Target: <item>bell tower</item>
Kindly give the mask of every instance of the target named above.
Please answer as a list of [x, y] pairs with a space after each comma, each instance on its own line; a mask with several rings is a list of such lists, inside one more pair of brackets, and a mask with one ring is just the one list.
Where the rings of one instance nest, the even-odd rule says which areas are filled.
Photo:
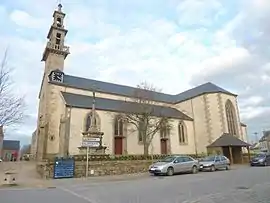
[[53, 154], [57, 154], [59, 150], [59, 129], [60, 121], [58, 109], [59, 90], [49, 83], [49, 77], [52, 71], [56, 70], [62, 72], [64, 71], [64, 62], [66, 58], [70, 53], [69, 51], [69, 47], [65, 45], [65, 38], [68, 31], [64, 26], [65, 13], [63, 13], [62, 8], [62, 4], [58, 4], [57, 8], [53, 14], [53, 21], [51, 26], [47, 35], [47, 41], [45, 49], [43, 53], [42, 59], [45, 63], [45, 67], [43, 77], [39, 94], [39, 105], [37, 127], [37, 160], [42, 160], [46, 155]]
[[45, 74], [47, 75], [53, 70], [57, 69], [63, 71], [64, 67], [64, 61], [70, 52], [69, 51], [69, 47], [65, 45], [65, 38], [68, 31], [69, 30], [65, 29], [64, 24], [65, 13], [62, 12], [62, 4], [58, 4], [58, 8], [54, 11], [53, 16], [53, 23], [50, 28], [47, 37], [48, 40], [42, 57], [42, 61], [45, 61]]

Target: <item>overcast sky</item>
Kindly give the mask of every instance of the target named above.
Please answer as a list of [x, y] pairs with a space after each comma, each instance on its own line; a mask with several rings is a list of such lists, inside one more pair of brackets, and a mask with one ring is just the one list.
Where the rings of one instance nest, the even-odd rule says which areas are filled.
[[[69, 30], [66, 42], [70, 47], [71, 53], [66, 60], [65, 73], [106, 81], [135, 86], [142, 81], [148, 81], [167, 93], [178, 93], [199, 84], [210, 81], [238, 95], [242, 123], [248, 124], [248, 130], [250, 138], [255, 131], [260, 134], [262, 130], [270, 128], [270, 90], [270, 0], [149, 0], [62, 0], [63, 9], [66, 14], [65, 26]], [[46, 41], [46, 36], [52, 21], [52, 14], [57, 5], [57, 0], [0, 0], [0, 57], [7, 46], [9, 49], [8, 62], [15, 70], [13, 79], [16, 83], [18, 93], [26, 95], [28, 117], [23, 125], [7, 131], [7, 138], [18, 139], [22, 140], [23, 144], [29, 142], [31, 134], [35, 130], [38, 104], [38, 93], [44, 68], [44, 64], [40, 61]]]

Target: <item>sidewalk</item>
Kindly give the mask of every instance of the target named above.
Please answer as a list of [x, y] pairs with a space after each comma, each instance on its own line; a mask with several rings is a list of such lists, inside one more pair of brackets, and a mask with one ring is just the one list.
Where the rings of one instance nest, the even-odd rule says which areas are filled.
[[0, 163], [0, 187], [6, 187], [2, 185], [4, 183], [5, 175], [6, 172], [12, 172], [16, 173], [16, 184], [20, 187], [45, 187], [50, 183], [40, 178], [36, 171], [34, 162], [26, 161], [19, 161], [17, 162], [4, 162]]
[[52, 187], [64, 185], [69, 184], [83, 184], [88, 182], [95, 183], [100, 182], [121, 181], [138, 179], [146, 177], [150, 175], [148, 173], [130, 174], [121, 175], [105, 176], [97, 176], [85, 178], [81, 178], [59, 179], [50, 179], [48, 180], [40, 178], [36, 171], [34, 162], [27, 162], [21, 161], [23, 162], [2, 162], [0, 165], [0, 188], [5, 187], [7, 187], [2, 185], [4, 183], [5, 173], [6, 172], [8, 171], [17, 173], [16, 188], [19, 187], [19, 188], [24, 187], [33, 187], [37, 188]]
[[[101, 182], [126, 181], [132, 180], [143, 179], [149, 177], [149, 173], [129, 174], [120, 175], [106, 176], [97, 176], [85, 178], [81, 178], [59, 179], [51, 179], [47, 180], [45, 179], [41, 179], [38, 175], [35, 170], [35, 163], [31, 162], [12, 162], [8, 163], [8, 161], [5, 165], [0, 167], [0, 181], [1, 179], [0, 189], [4, 178], [4, 171], [8, 170], [12, 170], [18, 173], [17, 183], [19, 188], [24, 187], [22, 188], [28, 187], [28, 188], [32, 187], [39, 188], [53, 187], [73, 184], [76, 185], [80, 184], [97, 183]], [[244, 164], [240, 165], [236, 164], [231, 166], [231, 170], [243, 169], [244, 168], [249, 168], [249, 164]]]

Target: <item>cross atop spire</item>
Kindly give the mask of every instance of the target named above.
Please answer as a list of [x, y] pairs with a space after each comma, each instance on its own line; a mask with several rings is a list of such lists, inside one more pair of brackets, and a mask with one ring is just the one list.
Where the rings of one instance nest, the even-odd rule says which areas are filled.
[[62, 12], [62, 4], [58, 4], [58, 11], [61, 12]]
[[61, 3], [61, 0], [56, 1], [58, 2], [58, 11], [61, 12], [62, 12], [62, 7], [63, 7]]

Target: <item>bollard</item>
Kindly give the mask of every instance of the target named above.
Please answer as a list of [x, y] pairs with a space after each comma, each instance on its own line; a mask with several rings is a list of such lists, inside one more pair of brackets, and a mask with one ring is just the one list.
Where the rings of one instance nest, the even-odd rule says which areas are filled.
[[4, 181], [3, 185], [16, 185], [17, 183], [17, 173], [13, 172], [6, 172], [5, 174]]

